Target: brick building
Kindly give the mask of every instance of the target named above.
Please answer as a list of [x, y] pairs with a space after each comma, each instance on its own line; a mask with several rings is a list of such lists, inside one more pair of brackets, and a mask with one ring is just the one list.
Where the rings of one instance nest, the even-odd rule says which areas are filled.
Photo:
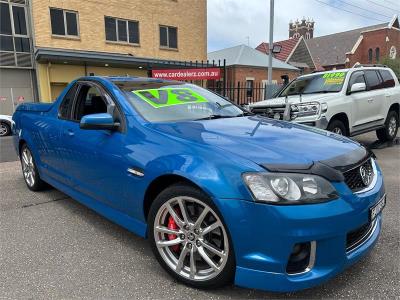
[[[394, 58], [399, 57], [400, 41], [400, 34], [399, 19], [396, 14], [390, 22], [364, 27], [342, 32], [317, 37], [313, 37], [314, 21], [308, 28], [313, 31], [306, 32], [307, 27], [304, 18], [301, 22], [289, 23], [289, 40], [275, 42], [274, 45], [279, 44], [283, 47], [280, 54], [275, 55], [276, 58], [299, 68], [305, 73], [315, 71], [319, 71], [344, 68], [353, 66], [355, 63], [368, 64], [381, 62], [383, 58], [387, 57]], [[262, 43], [255, 49], [268, 54], [268, 43]]]
[[[147, 76], [149, 68], [172, 61], [205, 60], [207, 55], [206, 28], [206, 0], [190, 0], [186, 1], [166, 0], [119, 0], [101, 1], [89, 0], [85, 1], [75, 0], [66, 1], [60, 0], [34, 0], [31, 7], [34, 32], [36, 66], [40, 97], [41, 101], [53, 101], [62, 90], [71, 80], [80, 76], [93, 74], [98, 75], [124, 75]], [[183, 11], [186, 17], [172, 17]]]
[[[264, 86], [267, 84], [268, 60], [269, 60], [268, 55], [254, 49], [245, 45], [240, 45], [233, 47], [224, 49], [208, 53], [208, 60], [211, 61], [226, 60], [226, 82], [227, 86], [237, 87], [241, 85], [247, 89], [247, 95], [252, 95], [248, 98], [254, 98], [255, 96], [252, 90], [257, 86]], [[275, 85], [283, 83], [282, 75], [289, 80], [293, 79], [299, 75], [300, 70], [292, 65], [283, 62], [273, 57], [272, 62], [273, 71], [272, 74], [272, 81]], [[262, 90], [257, 96], [264, 97]], [[262, 99], [248, 99], [256, 101]]]
[[374, 64], [382, 62], [382, 59], [386, 57], [393, 59], [400, 57], [399, 50], [400, 52], [400, 32], [399, 19], [396, 15], [389, 24], [368, 30], [364, 30], [359, 37], [353, 48], [348, 52], [346, 54], [346, 67], [352, 66], [357, 63], [368, 64]]

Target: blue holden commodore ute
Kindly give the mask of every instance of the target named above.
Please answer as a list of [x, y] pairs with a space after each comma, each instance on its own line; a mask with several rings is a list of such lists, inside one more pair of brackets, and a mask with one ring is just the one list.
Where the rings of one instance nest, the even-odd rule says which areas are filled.
[[386, 200], [382, 174], [373, 154], [357, 143], [343, 136], [306, 126], [253, 115], [214, 93], [194, 85], [180, 82], [141, 78], [92, 76], [73, 81], [52, 104], [21, 104], [13, 116], [15, 147], [21, 161], [23, 175], [29, 190], [36, 191], [51, 185], [112, 221], [149, 240], [155, 256], [164, 269], [179, 281], [197, 288], [213, 288], [233, 282], [239, 286], [272, 291], [294, 291], [315, 286], [331, 278], [364, 256], [378, 240], [382, 222], [381, 212]]

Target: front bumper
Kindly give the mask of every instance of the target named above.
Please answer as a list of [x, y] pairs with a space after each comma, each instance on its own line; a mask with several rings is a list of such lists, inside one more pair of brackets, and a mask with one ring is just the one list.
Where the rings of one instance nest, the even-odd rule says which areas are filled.
[[295, 122], [304, 125], [306, 125], [319, 128], [324, 130], [327, 129], [328, 125], [329, 122], [327, 120], [325, 116], [322, 116], [322, 117], [316, 120], [314, 119], [306, 120], [306, 118], [300, 118], [297, 120], [292, 120]]
[[[371, 249], [378, 239], [381, 228], [382, 216], [377, 215], [375, 228], [365, 241], [354, 250], [346, 251], [346, 238], [348, 233], [369, 222], [369, 208], [384, 196], [384, 187], [381, 172], [373, 190], [360, 194], [353, 194], [344, 182], [334, 184], [342, 198], [325, 203], [305, 205], [281, 206], [262, 204], [243, 200], [223, 199], [216, 202], [224, 218], [232, 239], [237, 264], [235, 279], [235, 283], [239, 286], [271, 291], [287, 292], [313, 287], [331, 278], [359, 259]], [[287, 274], [286, 267], [294, 245], [298, 243], [312, 242], [316, 244], [315, 262], [311, 270], [295, 275]]]

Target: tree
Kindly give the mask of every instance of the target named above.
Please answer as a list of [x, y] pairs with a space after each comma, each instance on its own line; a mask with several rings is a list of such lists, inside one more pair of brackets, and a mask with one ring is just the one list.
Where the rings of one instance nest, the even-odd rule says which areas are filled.
[[398, 79], [399, 77], [400, 79], [400, 58], [392, 59], [386, 57], [382, 60], [382, 64], [386, 65], [387, 66], [392, 69], [395, 73]]

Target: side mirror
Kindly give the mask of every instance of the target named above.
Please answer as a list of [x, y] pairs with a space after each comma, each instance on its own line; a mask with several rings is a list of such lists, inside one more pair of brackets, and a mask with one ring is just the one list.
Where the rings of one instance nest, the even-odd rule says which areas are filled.
[[366, 84], [364, 83], [356, 83], [351, 86], [350, 93], [360, 92], [362, 91], [366, 91]]
[[101, 113], [97, 114], [92, 114], [86, 115], [81, 119], [80, 124], [80, 129], [95, 130], [115, 130], [121, 125], [118, 123], [114, 122], [113, 116], [111, 114], [107, 113]]

